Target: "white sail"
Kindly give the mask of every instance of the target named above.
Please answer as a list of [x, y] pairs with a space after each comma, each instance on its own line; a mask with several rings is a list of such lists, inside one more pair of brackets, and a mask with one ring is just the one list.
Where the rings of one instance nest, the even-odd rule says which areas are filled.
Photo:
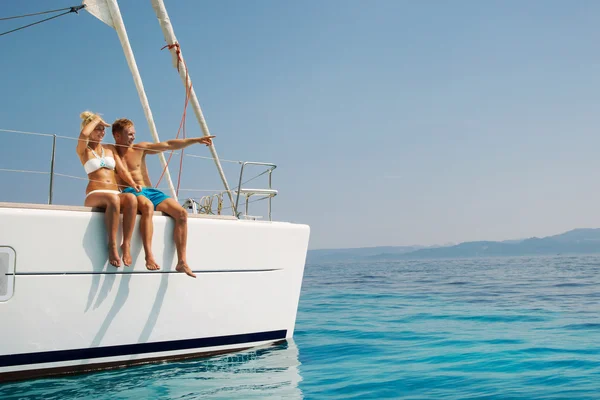
[[[158, 134], [150, 107], [133, 53], [128, 38], [118, 5], [116, 0], [84, 0], [82, 4], [86, 5], [86, 10], [99, 19], [116, 30], [118, 35], [136, 86], [149, 127], [150, 131], [155, 142], [160, 142]], [[159, 153], [159, 157], [162, 165], [165, 170], [165, 177], [171, 193], [172, 197], [177, 200], [177, 196], [169, 171], [166, 160], [163, 153]]]
[[106, 24], [114, 28], [115, 28], [108, 6], [105, 0], [85, 0], [81, 3], [85, 6], [85, 10]]

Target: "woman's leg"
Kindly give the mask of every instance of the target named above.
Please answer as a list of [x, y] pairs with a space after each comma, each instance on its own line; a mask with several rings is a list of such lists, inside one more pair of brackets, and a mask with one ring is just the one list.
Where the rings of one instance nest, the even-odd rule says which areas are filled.
[[120, 208], [120, 200], [117, 194], [107, 193], [93, 193], [86, 198], [84, 205], [90, 207], [96, 207], [105, 208], [105, 221], [108, 237], [108, 244], [109, 260], [110, 264], [116, 267], [120, 267], [120, 259], [117, 248], [116, 239], [118, 227]]
[[118, 195], [120, 199], [120, 209], [123, 216], [123, 241], [121, 246], [123, 258], [123, 263], [127, 266], [131, 265], [132, 261], [131, 252], [131, 241], [136, 219], [137, 211], [137, 200], [136, 196], [130, 193], [122, 193]]

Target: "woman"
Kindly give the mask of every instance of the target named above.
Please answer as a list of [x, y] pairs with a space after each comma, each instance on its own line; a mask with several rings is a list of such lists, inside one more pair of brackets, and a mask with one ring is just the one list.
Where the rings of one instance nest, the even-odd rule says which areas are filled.
[[104, 136], [106, 127], [110, 126], [98, 115], [85, 110], [80, 116], [82, 120], [80, 136], [76, 149], [78, 155], [88, 176], [89, 180], [86, 190], [85, 206], [105, 208], [105, 222], [108, 234], [109, 263], [117, 268], [121, 264], [116, 242], [120, 211], [123, 213], [123, 241], [121, 247], [123, 255], [123, 261], [126, 266], [130, 265], [132, 261], [130, 250], [131, 242], [137, 210], [137, 200], [134, 194], [125, 194], [120, 192], [116, 180], [115, 171], [130, 186], [135, 188], [139, 192], [142, 188], [134, 182], [129, 172], [124, 167], [119, 157], [115, 155], [112, 146], [104, 146], [100, 143]]

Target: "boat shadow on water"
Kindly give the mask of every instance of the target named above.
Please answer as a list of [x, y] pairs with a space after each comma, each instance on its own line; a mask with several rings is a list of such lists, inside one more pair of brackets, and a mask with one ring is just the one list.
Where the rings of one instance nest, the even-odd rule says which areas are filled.
[[281, 343], [245, 351], [207, 358], [157, 364], [151, 364], [121, 369], [67, 377], [39, 379], [31, 381], [0, 384], [0, 398], [7, 400], [21, 398], [25, 395], [30, 399], [41, 398], [48, 399], [92, 397], [96, 399], [131, 398], [244, 398], [275, 398], [298, 399], [303, 398], [299, 385], [302, 379], [299, 370], [299, 351], [294, 341], [290, 339]]

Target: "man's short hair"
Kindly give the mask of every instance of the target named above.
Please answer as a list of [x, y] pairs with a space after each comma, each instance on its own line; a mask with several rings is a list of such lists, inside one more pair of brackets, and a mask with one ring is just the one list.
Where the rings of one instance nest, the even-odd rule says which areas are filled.
[[120, 118], [113, 122], [112, 127], [112, 134], [118, 133], [122, 133], [125, 128], [129, 127], [134, 125], [132, 121], [128, 119], [124, 118]]

